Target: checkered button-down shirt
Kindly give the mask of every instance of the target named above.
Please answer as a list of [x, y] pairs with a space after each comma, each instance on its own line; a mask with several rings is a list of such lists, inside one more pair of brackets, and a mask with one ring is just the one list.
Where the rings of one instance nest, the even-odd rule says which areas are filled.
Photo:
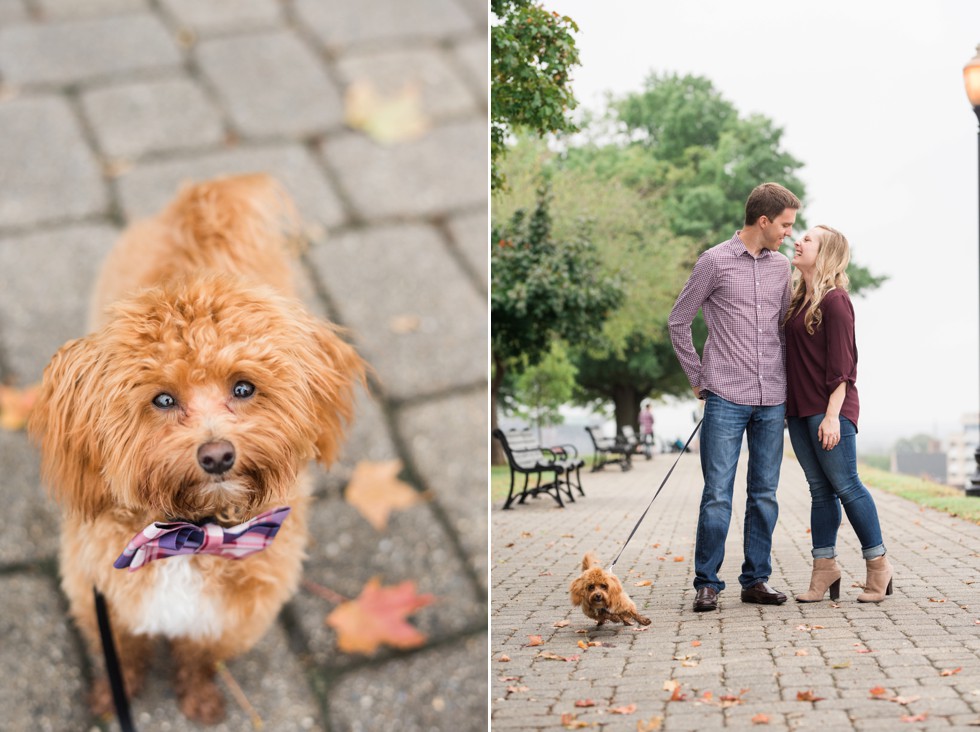
[[[758, 257], [751, 256], [736, 231], [732, 239], [710, 248], [700, 256], [689, 279], [678, 297], [668, 321], [671, 338], [675, 351], [692, 387], [699, 387], [737, 404], [757, 406], [773, 406], [786, 401], [785, 340], [780, 324], [788, 307], [790, 292], [790, 263], [784, 255], [764, 249]], [[700, 308], [709, 331], [702, 358], [699, 358], [693, 344], [691, 324]]]

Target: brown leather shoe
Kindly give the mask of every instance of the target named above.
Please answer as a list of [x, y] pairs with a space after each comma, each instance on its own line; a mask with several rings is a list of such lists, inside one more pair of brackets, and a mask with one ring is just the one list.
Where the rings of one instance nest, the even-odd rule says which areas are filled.
[[712, 586], [706, 586], [699, 589], [697, 592], [693, 607], [695, 612], [699, 612], [712, 611], [717, 609], [717, 599], [718, 593]]
[[744, 603], [752, 603], [778, 605], [784, 603], [787, 599], [786, 595], [772, 588], [765, 581], [760, 581], [749, 587], [741, 590], [741, 601]]

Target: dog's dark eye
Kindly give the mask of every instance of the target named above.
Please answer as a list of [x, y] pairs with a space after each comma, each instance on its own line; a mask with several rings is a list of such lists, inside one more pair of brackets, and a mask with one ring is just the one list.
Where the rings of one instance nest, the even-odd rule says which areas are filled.
[[167, 393], [159, 393], [152, 401], [153, 405], [160, 409], [167, 410], [171, 409], [177, 406], [176, 399], [171, 395]]
[[602, 590], [606, 590], [608, 589], [608, 585], [604, 583], [603, 582], [600, 586]]
[[252, 383], [243, 380], [236, 383], [233, 388], [233, 395], [237, 398], [244, 399], [252, 396], [255, 391], [255, 387]]
[[588, 591], [592, 592], [595, 588], [595, 586], [594, 584], [590, 584], [589, 586], [588, 584]]

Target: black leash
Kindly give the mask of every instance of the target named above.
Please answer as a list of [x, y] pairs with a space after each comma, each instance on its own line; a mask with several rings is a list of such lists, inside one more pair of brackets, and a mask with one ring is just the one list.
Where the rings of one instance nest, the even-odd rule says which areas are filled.
[[122, 732], [135, 732], [131, 717], [127, 696], [125, 690], [121, 669], [112, 634], [109, 616], [104, 596], [93, 586], [98, 623], [104, 654], [105, 662], [118, 721]]
[[703, 423], [703, 417], [698, 423], [690, 436], [656, 492], [626, 540], [623, 546], [610, 565], [608, 570], [611, 574], [613, 568], [641, 524], [650, 508], [670, 477], [681, 457], [686, 451], [691, 442]]

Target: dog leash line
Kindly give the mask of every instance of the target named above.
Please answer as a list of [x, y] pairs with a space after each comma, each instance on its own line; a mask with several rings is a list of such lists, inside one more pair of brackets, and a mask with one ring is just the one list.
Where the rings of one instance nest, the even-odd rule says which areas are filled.
[[651, 507], [670, 477], [681, 457], [685, 452], [700, 428], [703, 422], [703, 417], [696, 426], [670, 469], [667, 473], [655, 494], [635, 525], [618, 553], [610, 565], [608, 570], [610, 574], [628, 544], [635, 534]]
[[136, 732], [132, 721], [121, 669], [112, 634], [110, 621], [105, 599], [101, 592], [97, 588], [93, 587], [98, 625], [103, 647], [105, 662], [118, 722], [122, 732]]

